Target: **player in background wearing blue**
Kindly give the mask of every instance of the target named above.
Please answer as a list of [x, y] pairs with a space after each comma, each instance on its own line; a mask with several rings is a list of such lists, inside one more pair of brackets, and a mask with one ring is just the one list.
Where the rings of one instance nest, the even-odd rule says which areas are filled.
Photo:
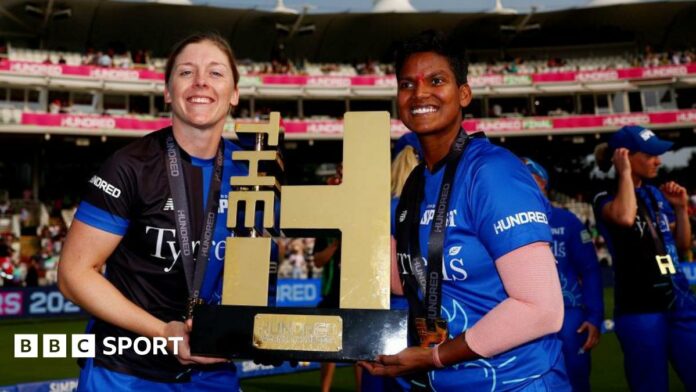
[[374, 376], [408, 376], [411, 391], [570, 391], [561, 354], [561, 344], [555, 335], [563, 321], [563, 303], [555, 260], [549, 246], [552, 239], [547, 218], [549, 205], [520, 160], [508, 151], [492, 144], [484, 136], [470, 136], [461, 128], [462, 110], [471, 102], [471, 91], [467, 83], [467, 63], [455, 47], [438, 32], [429, 31], [403, 43], [397, 54], [397, 100], [400, 119], [419, 138], [424, 162], [414, 169], [404, 188], [395, 218], [398, 267], [403, 289], [409, 300], [409, 347], [395, 355], [379, 355], [374, 362], [360, 362]]
[[[90, 181], [66, 240], [59, 266], [59, 286], [64, 295], [93, 315], [88, 332], [96, 334], [96, 356], [82, 364], [78, 390], [138, 391], [237, 391], [239, 386], [234, 365], [223, 359], [191, 355], [188, 343], [192, 322], [189, 304], [196, 302], [219, 303], [225, 239], [232, 233], [226, 228], [227, 198], [231, 176], [246, 176], [248, 168], [230, 160], [232, 152], [241, 148], [222, 137], [223, 128], [232, 107], [237, 105], [239, 96], [237, 86], [239, 75], [232, 52], [227, 42], [217, 34], [197, 34], [187, 38], [175, 46], [167, 62], [165, 77], [165, 101], [172, 106], [172, 126], [149, 134], [114, 153]], [[107, 337], [180, 337], [177, 355], [171, 343], [168, 354], [140, 355], [132, 348], [119, 355], [104, 355], [103, 339]]]
[[661, 154], [672, 148], [672, 142], [659, 139], [651, 130], [636, 125], [623, 127], [611, 135], [608, 143], [600, 144], [595, 151], [596, 162], [601, 170], [607, 171], [614, 165], [616, 173], [616, 187], [614, 191], [600, 193], [595, 197], [594, 208], [599, 230], [606, 240], [611, 255], [615, 281], [615, 328], [624, 356], [624, 367], [631, 391], [664, 392], [669, 391], [668, 362], [672, 364], [688, 391], [696, 391], [696, 374], [693, 357], [696, 352], [696, 299], [680, 266], [679, 251], [685, 252], [691, 246], [691, 228], [687, 214], [688, 196], [685, 188], [672, 181], [665, 183], [658, 188], [646, 182], [657, 177]]
[[[558, 334], [563, 344], [563, 354], [570, 382], [574, 392], [590, 392], [590, 371], [591, 367], [590, 350], [598, 344], [600, 339], [600, 329], [604, 314], [602, 294], [601, 271], [591, 236], [581, 221], [571, 212], [566, 209], [552, 206], [549, 223], [553, 237], [552, 249], [556, 259], [565, 307], [563, 326]], [[522, 158], [543, 193], [547, 194], [549, 179], [548, 172], [539, 164], [528, 158]]]

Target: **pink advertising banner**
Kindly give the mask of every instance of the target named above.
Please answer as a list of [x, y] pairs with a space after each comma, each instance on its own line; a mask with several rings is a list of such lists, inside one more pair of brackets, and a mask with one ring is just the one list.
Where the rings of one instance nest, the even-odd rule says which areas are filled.
[[113, 129], [136, 130], [156, 130], [170, 125], [171, 121], [167, 118], [147, 119], [141, 119], [136, 117], [120, 116], [109, 116], [70, 114], [51, 114], [29, 113], [22, 113], [21, 122], [22, 125], [29, 125], [50, 127], [71, 128], [96, 129]]
[[[556, 72], [532, 74], [516, 74], [471, 76], [468, 81], [472, 87], [539, 84], [548, 83], [580, 83], [638, 79], [661, 79], [696, 74], [696, 64], [645, 68], [633, 68], [572, 72]], [[94, 66], [79, 66], [0, 60], [0, 71], [29, 75], [52, 76], [74, 76], [108, 80], [138, 81], [161, 81], [165, 78], [161, 72], [143, 69], [106, 68]], [[370, 87], [392, 88], [397, 85], [394, 75], [378, 76], [317, 76], [295, 75], [244, 75], [240, 85], [295, 86], [326, 88]]]
[[[486, 119], [468, 119], [463, 121], [462, 126], [469, 131], [502, 132], [560, 130], [568, 130], [593, 128], [618, 127], [630, 124], [657, 125], [676, 124], [691, 124], [696, 123], [696, 109], [690, 110], [649, 113], [639, 113], [604, 115], [592, 115], [557, 117], [538, 117], [516, 118]], [[156, 130], [170, 125], [171, 121], [167, 118], [150, 119], [124, 116], [113, 116], [58, 114], [22, 113], [21, 125], [67, 128], [100, 129], [144, 130]], [[343, 122], [339, 120], [323, 120], [319, 121], [303, 120], [282, 120], [282, 125], [287, 133], [305, 133], [331, 135], [343, 133]], [[393, 134], [401, 134], [408, 131], [404, 125], [398, 120], [391, 120], [391, 130]], [[252, 122], [243, 119], [238, 122]]]

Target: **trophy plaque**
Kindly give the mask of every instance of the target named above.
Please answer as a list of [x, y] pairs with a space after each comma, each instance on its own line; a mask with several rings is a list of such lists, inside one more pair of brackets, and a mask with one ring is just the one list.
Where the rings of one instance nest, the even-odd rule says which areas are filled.
[[[232, 191], [229, 195], [227, 226], [234, 229], [234, 235], [226, 240], [222, 305], [197, 305], [194, 311], [194, 327], [191, 333], [191, 349], [194, 354], [239, 359], [251, 359], [274, 362], [282, 360], [323, 361], [345, 361], [370, 360], [381, 354], [394, 354], [407, 347], [407, 310], [390, 310], [390, 120], [387, 112], [348, 112], [344, 118], [343, 163], [343, 182], [339, 185], [307, 186], [282, 186], [276, 176], [283, 171], [283, 163], [277, 150], [280, 138], [280, 114], [274, 111], [268, 124], [238, 124], [236, 132], [255, 134], [256, 143], [254, 151], [238, 151], [233, 153], [232, 160], [248, 162], [248, 176], [231, 178]], [[278, 234], [278, 228], [282, 234], [310, 234], [318, 230], [336, 230], [341, 232], [340, 304], [338, 309], [274, 307], [268, 292], [273, 292], [274, 276], [277, 267], [270, 267], [271, 235]], [[244, 219], [238, 219], [238, 211], [244, 209]]]

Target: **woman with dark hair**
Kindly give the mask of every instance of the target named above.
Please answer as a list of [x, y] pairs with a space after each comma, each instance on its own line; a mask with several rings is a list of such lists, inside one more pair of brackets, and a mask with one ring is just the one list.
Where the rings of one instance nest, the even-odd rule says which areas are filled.
[[[230, 234], [225, 224], [226, 209], [219, 201], [228, 197], [230, 177], [246, 175], [248, 169], [230, 160], [231, 154], [240, 147], [222, 138], [223, 128], [231, 109], [238, 103], [238, 73], [232, 51], [224, 39], [214, 34], [196, 34], [175, 45], [166, 65], [164, 98], [172, 107], [172, 126], [147, 135], [114, 153], [90, 180], [67, 237], [59, 265], [59, 286], [64, 295], [93, 315], [87, 330], [96, 337], [95, 357], [82, 362], [79, 390], [238, 390], [238, 382], [234, 365], [225, 360], [191, 355], [188, 343], [193, 303], [219, 303], [225, 238]], [[137, 347], [126, 348], [122, 353], [108, 355], [107, 339], [133, 339], [140, 338], [170, 338], [167, 351], [140, 353]]]
[[602, 192], [595, 197], [594, 206], [599, 231], [606, 240], [612, 256], [615, 281], [615, 328], [624, 356], [624, 367], [631, 391], [661, 392], [669, 390], [668, 361], [672, 364], [688, 391], [696, 391], [696, 373], [693, 366], [693, 356], [696, 351], [696, 299], [680, 266], [679, 252], [687, 251], [691, 244], [691, 228], [688, 218], [688, 196], [685, 188], [671, 180], [658, 188], [646, 183], [657, 176], [661, 155], [672, 147], [672, 143], [658, 138], [651, 130], [636, 125], [623, 127], [613, 134], [607, 143], [599, 145], [594, 152], [599, 168], [607, 172], [614, 165], [616, 173], [616, 189], [612, 192]]
[[452, 44], [436, 32], [426, 32], [402, 44], [397, 54], [397, 101], [400, 119], [418, 138], [424, 162], [414, 169], [402, 191], [395, 218], [396, 260], [404, 291], [409, 302], [409, 347], [396, 355], [381, 355], [373, 362], [362, 362], [373, 375], [404, 376], [410, 380], [410, 390], [465, 391], [569, 391], [560, 351], [560, 342], [553, 334], [560, 329], [563, 318], [563, 301], [554, 259], [549, 246], [551, 235], [547, 218], [549, 205], [521, 161], [507, 150], [493, 145], [481, 134], [468, 135], [461, 127], [463, 110], [473, 98], [467, 82], [467, 63]]

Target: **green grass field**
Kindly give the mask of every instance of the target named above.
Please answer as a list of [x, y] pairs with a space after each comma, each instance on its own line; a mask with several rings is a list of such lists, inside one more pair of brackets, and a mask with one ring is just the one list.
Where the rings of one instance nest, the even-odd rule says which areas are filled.
[[[67, 334], [84, 332], [86, 319], [54, 320], [10, 321], [0, 321], [0, 386], [26, 382], [49, 380], [77, 377], [78, 369], [75, 359], [49, 359], [45, 358], [29, 359], [13, 359], [13, 334], [24, 333], [35, 334], [58, 333]], [[615, 334], [609, 333], [602, 336], [601, 342], [592, 355], [593, 364], [592, 377], [593, 392], [628, 391], [624, 377], [621, 351]], [[319, 371], [309, 371], [294, 374], [250, 379], [241, 382], [245, 392], [277, 391], [315, 391], [319, 389]], [[337, 368], [333, 391], [350, 392], [355, 390], [352, 367]], [[670, 370], [670, 392], [686, 391], [674, 372]], [[605, 292], [607, 314], [610, 314], [614, 304], [610, 289]]]

